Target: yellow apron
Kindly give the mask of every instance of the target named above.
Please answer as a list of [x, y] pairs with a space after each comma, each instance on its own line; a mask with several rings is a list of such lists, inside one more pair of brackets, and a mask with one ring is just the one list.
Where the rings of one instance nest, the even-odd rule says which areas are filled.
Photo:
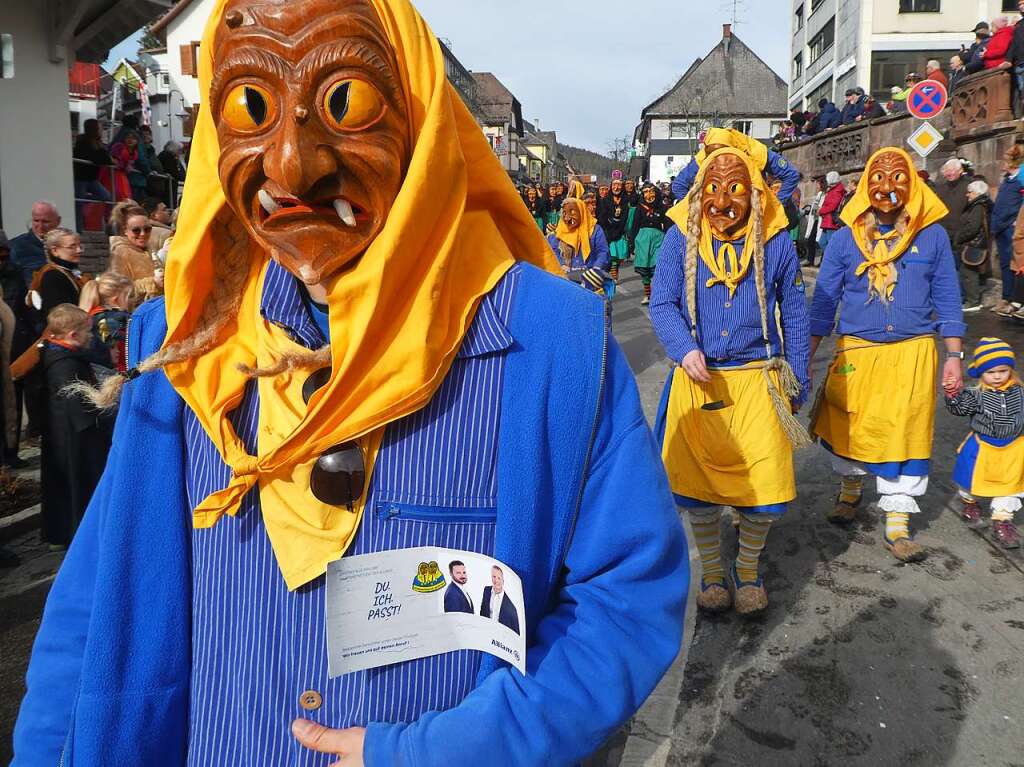
[[1000, 447], [984, 442], [972, 431], [961, 444], [957, 454], [962, 452], [969, 441], [973, 440], [977, 445], [977, 454], [971, 476], [971, 486], [965, 489], [973, 495], [989, 498], [1015, 496], [1024, 492], [1024, 438], [1019, 437], [1007, 445]]
[[845, 336], [838, 339], [836, 352], [824, 384], [824, 390], [811, 432], [828, 443], [836, 454], [859, 462], [881, 463], [930, 458], [933, 437], [938, 356], [932, 336], [921, 336], [893, 343], [877, 343], [850, 336]]
[[[693, 382], [681, 367], [674, 371], [667, 409], [662, 455], [673, 493], [713, 504], [747, 507], [789, 502], [796, 497], [792, 447], [775, 413], [763, 371], [764, 363], [753, 363], [743, 367], [708, 370], [712, 381], [706, 384]], [[775, 384], [781, 389], [777, 373], [773, 372]]]

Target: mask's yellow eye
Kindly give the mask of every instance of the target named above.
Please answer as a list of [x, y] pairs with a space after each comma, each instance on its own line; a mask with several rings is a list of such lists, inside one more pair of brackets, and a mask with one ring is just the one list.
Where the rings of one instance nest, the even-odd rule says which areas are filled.
[[325, 91], [323, 101], [323, 111], [328, 124], [336, 130], [355, 131], [371, 127], [383, 114], [386, 106], [383, 98], [376, 88], [364, 80], [354, 79], [338, 80]]
[[738, 195], [746, 193], [746, 188], [744, 184], [740, 182], [735, 182], [730, 187], [730, 193], [733, 195]]
[[884, 175], [880, 172], [875, 172], [872, 176], [872, 181], [877, 183], [881, 183], [884, 179]]
[[717, 194], [718, 190], [718, 186], [716, 183], [712, 182], [706, 185], [705, 192], [709, 194]]
[[901, 171], [897, 171], [893, 177], [896, 182], [903, 182], [908, 177]]
[[245, 133], [258, 131], [272, 124], [276, 116], [276, 102], [269, 92], [261, 86], [249, 83], [235, 86], [224, 99], [221, 110], [221, 119], [233, 130]]

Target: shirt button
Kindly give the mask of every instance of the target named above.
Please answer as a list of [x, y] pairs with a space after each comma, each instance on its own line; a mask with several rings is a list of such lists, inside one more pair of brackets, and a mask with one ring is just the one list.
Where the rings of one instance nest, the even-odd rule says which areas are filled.
[[890, 332], [891, 332], [894, 330], [894, 326], [891, 324], [890, 324], [886, 326], [886, 330]]
[[724, 304], [724, 308], [728, 309], [731, 308], [732, 304], [730, 301], [726, 301]]
[[300, 706], [305, 710], [310, 711], [316, 710], [320, 708], [323, 702], [321, 694], [314, 690], [307, 690], [300, 695], [299, 702]]
[[721, 335], [722, 337], [726, 337], [729, 335], [729, 331], [727, 330], [722, 330]]

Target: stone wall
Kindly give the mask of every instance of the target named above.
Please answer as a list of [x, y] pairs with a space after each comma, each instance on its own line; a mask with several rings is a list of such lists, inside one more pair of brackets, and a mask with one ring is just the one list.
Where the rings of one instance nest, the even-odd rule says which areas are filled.
[[978, 173], [995, 188], [1002, 178], [1002, 155], [1022, 133], [1021, 122], [1014, 120], [1010, 102], [1009, 74], [1001, 69], [964, 79], [953, 96], [952, 105], [930, 123], [946, 137], [925, 161], [910, 149], [906, 141], [922, 122], [907, 114], [888, 116], [864, 123], [843, 127], [783, 148], [781, 153], [806, 177], [800, 188], [804, 199], [812, 198], [816, 190], [815, 178], [837, 169], [845, 181], [858, 179], [870, 155], [884, 146], [899, 146], [907, 150], [915, 160], [918, 169], [927, 170], [933, 179], [939, 178], [941, 166], [951, 157], [960, 156], [970, 160]]

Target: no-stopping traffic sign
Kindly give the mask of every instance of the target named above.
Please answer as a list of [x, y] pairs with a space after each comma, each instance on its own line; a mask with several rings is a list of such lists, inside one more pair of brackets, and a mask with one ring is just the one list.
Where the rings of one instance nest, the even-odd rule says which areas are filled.
[[948, 95], [946, 87], [940, 82], [933, 80], [924, 80], [913, 87], [907, 98], [907, 107], [910, 114], [919, 119], [925, 120], [932, 119], [942, 112], [948, 102]]

